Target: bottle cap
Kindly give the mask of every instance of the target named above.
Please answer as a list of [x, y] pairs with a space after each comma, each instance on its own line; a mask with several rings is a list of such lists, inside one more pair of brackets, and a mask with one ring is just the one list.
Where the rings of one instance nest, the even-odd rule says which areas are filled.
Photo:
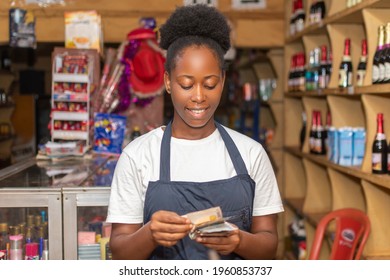
[[20, 233], [20, 226], [9, 226], [9, 234], [12, 235], [19, 235]]
[[6, 223], [0, 223], [0, 232], [8, 232], [8, 224]]

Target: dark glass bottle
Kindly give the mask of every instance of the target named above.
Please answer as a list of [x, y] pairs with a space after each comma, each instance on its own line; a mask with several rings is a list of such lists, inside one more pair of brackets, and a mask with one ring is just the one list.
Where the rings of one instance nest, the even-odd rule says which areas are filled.
[[292, 4], [292, 10], [290, 18], [290, 35], [294, 35], [296, 32], [296, 22], [295, 24], [296, 18], [297, 2], [297, 0], [294, 0]]
[[325, 136], [324, 129], [322, 125], [322, 122], [321, 113], [319, 110], [317, 113], [317, 119], [316, 124], [317, 122], [317, 127], [315, 135], [315, 145], [314, 143], [315, 154], [317, 154], [324, 155], [326, 151], [325, 150]]
[[302, 91], [306, 90], [305, 89], [305, 54], [303, 53], [299, 53], [297, 59], [296, 78], [297, 83], [296, 84], [297, 90]]
[[357, 71], [356, 82], [356, 86], [363, 86], [364, 79], [366, 74], [367, 50], [367, 41], [368, 40], [364, 39], [362, 41], [362, 50], [358, 66]]
[[374, 141], [372, 147], [372, 173], [377, 174], [383, 174], [387, 173], [388, 166], [387, 165], [387, 159], [388, 155], [386, 137], [384, 133], [384, 129], [383, 122], [384, 122], [383, 115], [382, 113], [378, 113], [377, 116], [377, 130]]
[[305, 76], [305, 86], [307, 91], [313, 90], [314, 76], [314, 63], [315, 55], [314, 50], [311, 50], [309, 54], [309, 59], [308, 63], [306, 67]]
[[295, 21], [295, 31], [298, 32], [302, 31], [304, 29], [305, 25], [305, 12], [303, 8], [303, 1], [301, 0], [297, 0], [296, 14]]
[[309, 147], [310, 153], [315, 153], [315, 141], [317, 126], [317, 112], [318, 111], [314, 110], [312, 112], [312, 120], [310, 129], [309, 140]]
[[332, 66], [333, 60], [332, 51], [329, 47], [327, 55], [327, 81], [326, 83], [328, 86], [332, 72]]
[[289, 72], [288, 83], [288, 91], [293, 91], [295, 90], [296, 78], [296, 55], [293, 55], [291, 59], [291, 63]]
[[376, 52], [375, 52], [373, 61], [372, 78], [372, 84], [376, 84], [381, 82], [381, 70], [382, 66], [384, 69], [384, 65], [380, 63], [381, 54], [384, 48], [384, 34], [385, 28], [382, 24], [379, 28], [378, 35], [378, 40]]
[[329, 79], [329, 77], [327, 77], [327, 63], [328, 65], [327, 58], [327, 47], [328, 46], [325, 45], [321, 46], [321, 58], [320, 62], [319, 73], [318, 88], [323, 89], [324, 89], [327, 87], [327, 83]]
[[351, 40], [348, 37], [345, 41], [344, 53], [339, 69], [339, 87], [343, 88], [352, 86], [352, 71], [353, 71], [350, 53]]
[[386, 37], [387, 38], [386, 41], [387, 45], [384, 51], [382, 52], [385, 54], [384, 57], [384, 69], [385, 67], [384, 74], [384, 78], [383, 83], [389, 83], [390, 81], [390, 23], [389, 21], [386, 25], [385, 31]]
[[326, 12], [325, 4], [323, 0], [319, 0], [317, 1], [313, 1], [313, 2], [310, 7], [310, 22], [311, 24], [320, 22], [325, 16], [325, 10]]
[[382, 52], [380, 53], [379, 64], [379, 71], [380, 69], [379, 75], [379, 79], [378, 83], [385, 83], [387, 82], [386, 75], [386, 63], [388, 52], [389, 47], [390, 49], [390, 34], [388, 31], [388, 25], [385, 25], [384, 28], [384, 44]]
[[328, 110], [327, 113], [326, 119], [326, 123], [324, 133], [325, 153], [327, 153], [329, 148], [329, 146], [328, 133], [332, 125], [331, 114], [330, 110]]
[[302, 112], [302, 125], [300, 133], [300, 148], [302, 149], [306, 134], [307, 118], [306, 113], [304, 112]]

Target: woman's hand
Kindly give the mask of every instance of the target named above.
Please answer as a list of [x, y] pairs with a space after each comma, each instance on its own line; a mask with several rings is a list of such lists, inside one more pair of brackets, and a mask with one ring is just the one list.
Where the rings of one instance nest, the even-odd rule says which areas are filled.
[[192, 225], [189, 219], [181, 216], [174, 212], [160, 210], [154, 213], [151, 218], [150, 224], [149, 226], [152, 238], [156, 245], [162, 245], [160, 246], [170, 247], [176, 244], [176, 243], [187, 235], [188, 235], [192, 227]]
[[[235, 250], [239, 245], [241, 240], [241, 236], [240, 231], [237, 227], [236, 229], [232, 231], [226, 236], [217, 236], [219, 237], [214, 236], [212, 237], [199, 235], [195, 240], [199, 243], [202, 244], [208, 248], [212, 249], [216, 251], [220, 254], [223, 255], [227, 255], [235, 251]], [[232, 226], [236, 227], [235, 225]]]

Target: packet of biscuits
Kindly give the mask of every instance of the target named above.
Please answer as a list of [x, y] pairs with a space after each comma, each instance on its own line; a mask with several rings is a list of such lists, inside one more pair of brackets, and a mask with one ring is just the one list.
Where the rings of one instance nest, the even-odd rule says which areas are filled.
[[188, 218], [195, 225], [189, 234], [190, 239], [194, 239], [198, 236], [208, 237], [213, 236], [225, 236], [229, 235], [229, 233], [238, 228], [233, 225], [227, 222], [232, 217], [224, 218], [220, 207], [215, 207], [203, 210], [189, 213], [183, 216]]

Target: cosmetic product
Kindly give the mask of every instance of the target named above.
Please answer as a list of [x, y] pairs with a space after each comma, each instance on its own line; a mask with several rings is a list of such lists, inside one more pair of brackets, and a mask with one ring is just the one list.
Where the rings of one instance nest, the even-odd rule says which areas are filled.
[[43, 245], [42, 256], [41, 260], [49, 260], [49, 254], [48, 243], [48, 239], [44, 239]]
[[23, 236], [20, 234], [16, 235], [11, 235], [9, 236], [10, 242], [10, 259], [13, 260], [23, 260]]
[[31, 243], [27, 243], [25, 246], [25, 260], [39, 260], [39, 256], [38, 252], [39, 244], [35, 242]]
[[344, 128], [339, 129], [339, 165], [346, 166], [351, 166], [352, 164], [353, 150], [353, 133], [352, 128], [348, 127], [344, 127]]
[[44, 245], [44, 227], [42, 226], [39, 227], [38, 235], [39, 251], [39, 259], [43, 258], [42, 257]]

